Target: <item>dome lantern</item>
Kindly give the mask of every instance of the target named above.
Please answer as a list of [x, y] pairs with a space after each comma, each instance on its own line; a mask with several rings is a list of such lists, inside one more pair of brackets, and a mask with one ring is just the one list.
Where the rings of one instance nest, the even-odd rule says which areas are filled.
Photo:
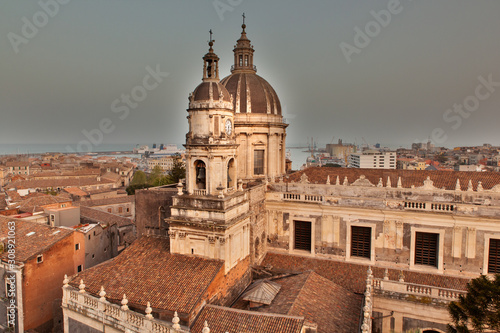
[[243, 15], [243, 20], [241, 37], [238, 40], [233, 50], [234, 54], [234, 64], [231, 69], [231, 73], [245, 72], [252, 73], [256, 73], [256, 68], [253, 64], [253, 57], [254, 49], [246, 35], [245, 13]]
[[203, 81], [205, 82], [210, 81], [214, 81], [219, 82], [219, 68], [218, 70], [219, 57], [214, 53], [213, 46], [215, 40], [212, 39], [212, 30], [210, 30], [210, 39], [208, 43], [209, 45], [209, 51], [203, 58], [204, 62], [203, 73]]

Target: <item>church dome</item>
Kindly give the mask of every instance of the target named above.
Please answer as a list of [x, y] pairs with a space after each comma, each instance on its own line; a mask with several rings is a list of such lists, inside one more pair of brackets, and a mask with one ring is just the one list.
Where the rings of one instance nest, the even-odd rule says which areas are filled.
[[193, 97], [192, 102], [198, 102], [214, 100], [218, 100], [222, 99], [222, 100], [227, 102], [231, 102], [231, 98], [230, 94], [226, 88], [219, 82], [210, 81], [203, 82], [195, 88], [194, 92], [192, 94]]
[[218, 108], [233, 110], [233, 98], [225, 87], [220, 83], [219, 76], [219, 57], [214, 52], [213, 47], [214, 41], [212, 38], [212, 31], [210, 30], [209, 52], [203, 57], [204, 64], [203, 67], [203, 76], [202, 81], [189, 96], [189, 109]]
[[221, 82], [233, 97], [233, 101], [234, 111], [237, 113], [248, 113], [271, 114], [281, 115], [281, 106], [280, 101], [275, 91], [272, 87], [266, 80], [254, 73], [248, 72], [242, 72], [232, 71], [234, 73], [221, 80]]
[[281, 115], [281, 105], [278, 97], [275, 91], [269, 83], [264, 79], [256, 74], [256, 68], [253, 64], [253, 57], [254, 49], [246, 35], [246, 26], [243, 22], [241, 36], [238, 40], [234, 50], [234, 64], [231, 68], [232, 74], [221, 80], [222, 83], [233, 97], [233, 110], [237, 113], [249, 113]]

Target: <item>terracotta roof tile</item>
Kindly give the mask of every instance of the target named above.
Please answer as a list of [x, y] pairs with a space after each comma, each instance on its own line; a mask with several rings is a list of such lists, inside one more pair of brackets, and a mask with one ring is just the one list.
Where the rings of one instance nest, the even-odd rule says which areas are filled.
[[98, 199], [81, 201], [79, 202], [80, 206], [84, 206], [91, 207], [108, 205], [124, 203], [134, 203], [135, 201], [135, 196], [133, 195], [121, 195], [123, 196], [119, 196], [110, 198]]
[[[325, 259], [311, 258], [285, 254], [280, 254], [268, 252], [262, 264], [264, 266], [270, 265], [276, 270], [294, 272], [302, 272], [312, 270], [323, 277], [348, 290], [357, 293], [364, 293], [366, 277], [368, 266], [364, 265], [337, 261]], [[405, 282], [443, 288], [459, 290], [466, 290], [466, 285], [470, 279], [444, 275], [427, 273], [423, 273], [404, 270]], [[379, 278], [383, 278], [384, 272], [384, 268], [372, 267], [374, 277]], [[389, 269], [389, 278], [397, 281], [401, 270]]]
[[134, 224], [134, 221], [129, 218], [124, 217], [110, 213], [84, 206], [80, 206], [80, 211], [81, 217], [91, 220], [96, 223], [99, 223], [109, 225], [113, 225], [117, 224], [119, 228], [120, 227], [132, 225]]
[[77, 187], [67, 187], [69, 188], [65, 188], [64, 191], [72, 195], [79, 196], [87, 196], [88, 194], [87, 192]]
[[359, 322], [362, 305], [363, 297], [350, 291], [319, 275], [312, 271], [308, 271], [301, 274], [275, 279], [273, 281], [281, 285], [281, 289], [270, 306], [264, 306], [257, 309], [261, 312], [276, 313], [305, 317], [305, 319], [318, 325], [318, 333], [337, 332], [343, 332], [347, 333], [356, 332], [359, 326]]
[[304, 170], [289, 175], [289, 182], [299, 182], [302, 174], [306, 174], [310, 183], [326, 184], [327, 178], [330, 175], [330, 183], [334, 185], [338, 175], [341, 185], [346, 176], [350, 185], [363, 175], [375, 186], [379, 183], [380, 178], [382, 178], [383, 186], [386, 187], [388, 177], [390, 177], [392, 187], [396, 187], [399, 177], [401, 177], [403, 188], [419, 187], [424, 185], [424, 181], [429, 177], [433, 181], [433, 185], [437, 188], [444, 188], [448, 190], [455, 190], [457, 179], [460, 179], [460, 184], [463, 191], [467, 190], [469, 180], [471, 180], [475, 191], [480, 180], [484, 189], [487, 190], [492, 188], [496, 185], [500, 184], [500, 172], [475, 172], [453, 171], [443, 171], [387, 169], [369, 169], [347, 168], [311, 167]]
[[16, 181], [9, 184], [4, 187], [10, 189], [16, 188], [20, 189], [35, 188], [47, 188], [68, 187], [79, 186], [102, 185], [112, 185], [115, 183], [110, 181], [104, 180], [99, 181], [95, 179], [86, 177], [84, 178], [60, 179], [44, 179], [34, 180], [36, 179], [28, 180]]
[[[0, 216], [0, 240], [6, 241], [9, 230], [9, 221], [15, 221], [16, 258], [16, 262], [25, 262], [36, 255], [41, 254], [60, 241], [73, 233], [73, 231], [67, 229], [51, 227], [46, 225], [34, 222], [29, 222]], [[7, 260], [7, 252], [3, 252], [0, 256], [3, 262]]]
[[250, 333], [300, 333], [304, 323], [304, 317], [289, 316], [274, 314], [268, 314], [249, 311], [232, 309], [213, 305], [208, 305], [204, 307], [195, 323], [191, 328], [191, 332], [196, 333], [201, 333], [204, 326], [204, 322], [207, 321], [211, 333], [223, 333], [227, 332]]
[[200, 302], [207, 288], [224, 266], [224, 262], [220, 260], [213, 260], [192, 256], [173, 254], [168, 253], [170, 240], [166, 238], [150, 236], [143, 236], [126, 249], [118, 256], [99, 265], [95, 266], [72, 277], [70, 284], [78, 289], [80, 278], [84, 281], [88, 293], [98, 297], [101, 286], [105, 288], [107, 299], [118, 304], [126, 293], [130, 306], [143, 307], [149, 302], [154, 310], [178, 311], [185, 314], [190, 313], [194, 306]]

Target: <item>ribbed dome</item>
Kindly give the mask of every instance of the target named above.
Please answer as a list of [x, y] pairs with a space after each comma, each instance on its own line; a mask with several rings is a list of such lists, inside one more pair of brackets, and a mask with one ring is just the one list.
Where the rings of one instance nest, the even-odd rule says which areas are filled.
[[235, 72], [222, 80], [221, 82], [233, 97], [234, 112], [239, 113], [248, 113], [271, 114], [281, 115], [281, 107], [279, 99], [276, 93], [270, 84], [266, 80], [254, 73], [249, 73]]
[[223, 101], [227, 102], [231, 102], [231, 97], [228, 91], [220, 82], [211, 81], [202, 82], [193, 92], [193, 102], [197, 102], [215, 100], [220, 100], [220, 94], [222, 94]]

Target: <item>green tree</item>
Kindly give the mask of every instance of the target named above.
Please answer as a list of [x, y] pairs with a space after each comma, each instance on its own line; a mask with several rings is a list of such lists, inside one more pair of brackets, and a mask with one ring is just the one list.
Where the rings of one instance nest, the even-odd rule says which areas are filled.
[[495, 274], [494, 278], [490, 279], [484, 275], [470, 281], [467, 286], [467, 295], [459, 295], [459, 300], [449, 304], [449, 312], [452, 319], [452, 323], [448, 325], [448, 332], [453, 333], [488, 332], [500, 332], [500, 274]]
[[167, 184], [167, 179], [163, 172], [162, 168], [158, 165], [156, 165], [148, 176], [147, 179], [147, 183], [152, 186], [159, 186]]
[[183, 162], [182, 161], [181, 156], [177, 153], [174, 158], [173, 168], [172, 169], [167, 177], [168, 178], [168, 182], [169, 184], [178, 183], [180, 179], [184, 179], [186, 176], [186, 170]]
[[145, 173], [143, 171], [139, 170], [135, 172], [132, 179], [130, 183], [130, 185], [142, 185], [147, 183], [147, 177]]

